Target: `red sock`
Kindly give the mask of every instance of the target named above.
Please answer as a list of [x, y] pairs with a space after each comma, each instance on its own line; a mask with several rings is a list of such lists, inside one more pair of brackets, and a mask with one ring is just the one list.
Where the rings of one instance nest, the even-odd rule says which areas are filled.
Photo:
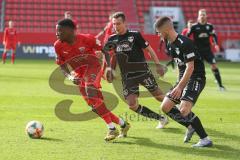
[[110, 111], [109, 112], [109, 116], [110, 116], [112, 121], [116, 124], [120, 124], [120, 119], [114, 114]]
[[7, 55], [5, 51], [2, 55], [2, 60], [4, 64], [6, 61], [6, 59]]
[[104, 103], [101, 103], [99, 106], [95, 107], [95, 110], [99, 116], [103, 119], [104, 119], [104, 121], [108, 124], [112, 122], [112, 120], [110, 114], [109, 115], [110, 112], [106, 107]]
[[15, 58], [15, 54], [13, 53], [12, 52], [11, 59], [12, 64], [14, 64]]
[[100, 117], [106, 122], [104, 123], [108, 124], [112, 122], [111, 116], [110, 118], [109, 114], [106, 114]]

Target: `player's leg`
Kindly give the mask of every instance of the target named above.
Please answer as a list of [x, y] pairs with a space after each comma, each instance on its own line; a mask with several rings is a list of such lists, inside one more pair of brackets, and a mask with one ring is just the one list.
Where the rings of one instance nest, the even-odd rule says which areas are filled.
[[125, 82], [122, 83], [124, 84], [123, 89], [124, 89], [123, 92], [124, 95], [127, 103], [128, 103], [129, 109], [130, 109], [135, 112], [145, 117], [158, 120], [163, 119], [163, 116], [153, 111], [147, 107], [142, 105], [138, 103], [139, 91], [139, 87], [137, 82], [132, 80], [133, 81], [129, 80]]
[[204, 54], [204, 58], [207, 62], [208, 63], [211, 65], [211, 69], [214, 76], [216, 80], [221, 91], [225, 90], [224, 86], [223, 86], [221, 77], [220, 72], [216, 64], [216, 60], [212, 52], [210, 50], [209, 52]]
[[153, 119], [159, 120], [163, 118], [162, 116], [148, 108], [148, 107], [141, 105], [138, 103], [138, 94], [132, 94], [134, 93], [130, 94], [126, 97], [126, 100], [130, 109], [135, 112], [145, 117], [147, 117]]
[[88, 99], [88, 103], [92, 106], [94, 112], [100, 116], [105, 122], [106, 123], [109, 130], [105, 138], [103, 138], [107, 141], [109, 141], [115, 139], [119, 134], [118, 130], [114, 127], [116, 126], [114, 125], [110, 115], [109, 114], [110, 111], [107, 108], [102, 98], [99, 98], [100, 92], [99, 94], [100, 90], [93, 85], [89, 84], [85, 86], [87, 98]]
[[101, 73], [95, 71], [98, 71], [100, 67], [99, 65], [99, 68], [97, 67], [93, 69], [89, 69], [86, 73], [85, 78], [84, 76], [86, 83], [85, 82], [85, 87], [88, 103], [93, 107], [93, 111], [95, 111], [106, 123], [109, 129], [109, 131], [106, 136], [105, 139], [107, 141], [115, 139], [119, 134], [118, 130], [115, 127], [113, 123], [119, 124], [121, 127], [121, 131], [124, 130], [124, 136], [128, 135], [127, 134], [127, 132], [130, 127], [129, 123], [126, 122], [122, 119], [117, 116], [107, 109], [106, 105], [105, 105], [102, 93], [100, 90], [101, 84], [100, 86], [101, 77]]
[[11, 63], [14, 64], [15, 60], [16, 50], [14, 47], [12, 50], [11, 59]]
[[191, 124], [190, 123], [186, 121], [186, 120], [182, 115], [180, 111], [176, 106], [179, 102], [177, 102], [170, 97], [170, 95], [166, 95], [162, 103], [161, 104], [161, 108], [164, 113], [165, 113], [172, 119], [178, 123], [186, 127], [187, 127]]
[[180, 109], [181, 115], [185, 118], [187, 122], [190, 122], [192, 128], [193, 128], [200, 138], [200, 141], [196, 144], [192, 146], [194, 147], [208, 147], [213, 145], [211, 140], [209, 139], [207, 134], [200, 120], [197, 115], [196, 115], [191, 111], [193, 104], [192, 102], [184, 100], [182, 100], [180, 104]]
[[212, 64], [211, 65], [211, 69], [214, 75], [219, 87], [220, 91], [224, 91], [225, 89], [225, 87], [223, 86], [221, 77], [220, 72], [216, 64], [216, 63]]
[[7, 53], [9, 50], [5, 44], [3, 55], [2, 53], [2, 63], [5, 64], [7, 56]]
[[[165, 96], [165, 95], [161, 90], [156, 82], [156, 81], [153, 75], [151, 74], [153, 73], [149, 73], [140, 83], [142, 85], [152, 94], [155, 99], [161, 102], [162, 102]], [[156, 128], [158, 129], [162, 129], [163, 128], [168, 124], [168, 120], [167, 116], [163, 115], [160, 116], [162, 117], [159, 122], [159, 123]]]

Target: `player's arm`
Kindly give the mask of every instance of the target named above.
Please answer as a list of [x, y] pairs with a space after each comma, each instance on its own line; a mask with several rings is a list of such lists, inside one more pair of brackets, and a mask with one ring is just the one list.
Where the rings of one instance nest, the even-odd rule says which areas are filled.
[[107, 64], [106, 73], [106, 75], [108, 82], [112, 82], [113, 80], [113, 74], [111, 66], [110, 59], [109, 51], [114, 51], [116, 47], [116, 44], [114, 42], [110, 41], [108, 41], [104, 46], [102, 50], [103, 53]]
[[179, 99], [181, 95], [183, 90], [186, 86], [194, 70], [194, 59], [196, 59], [196, 54], [194, 49], [194, 45], [193, 44], [189, 42], [190, 43], [184, 44], [184, 47], [182, 51], [183, 53], [184, 61], [186, 64], [186, 68], [182, 78], [180, 80], [176, 87], [172, 90], [171, 94], [173, 97], [174, 98]]
[[216, 33], [212, 25], [211, 24], [211, 29], [209, 33], [210, 35], [211, 37], [212, 35], [213, 43], [213, 44], [217, 53], [218, 51], [219, 53], [220, 49], [218, 45], [218, 41]]
[[157, 69], [157, 73], [161, 75], [159, 76], [164, 76], [165, 72], [166, 74], [166, 69], [168, 69], [161, 64], [160, 63], [158, 58], [155, 52], [151, 46], [149, 44], [144, 50], [150, 53], [151, 57], [153, 60], [155, 64]]
[[150, 53], [151, 57], [153, 60], [156, 66], [156, 70], [159, 75], [162, 76], [163, 76], [166, 70], [166, 67], [162, 66], [164, 65], [161, 65], [155, 52], [149, 44], [142, 36], [140, 32], [137, 32], [136, 37], [137, 38], [136, 41], [140, 47], [149, 53]]
[[173, 97], [174, 98], [179, 99], [181, 95], [183, 90], [187, 84], [193, 72], [194, 68], [194, 61], [189, 61], [191, 62], [186, 63], [186, 69], [183, 76], [176, 87], [172, 90], [171, 94]]
[[79, 81], [77, 77], [75, 77], [75, 75], [74, 71], [71, 72], [68, 67], [63, 58], [61, 57], [60, 50], [57, 46], [56, 48], [56, 45], [54, 45], [55, 51], [57, 55], [56, 59], [56, 63], [59, 65], [61, 70], [65, 77], [66, 77], [75, 84], [77, 85]]
[[103, 30], [96, 35], [95, 37], [98, 38], [104, 34], [106, 32], [107, 26], [105, 26]]
[[76, 75], [74, 71], [70, 71], [67, 65], [68, 64], [64, 64], [60, 65], [61, 70], [65, 77], [67, 78], [75, 84], [78, 85], [79, 83], [79, 79], [80, 78], [76, 77]]
[[3, 45], [7, 44], [6, 43], [7, 37], [7, 30], [5, 28], [4, 32], [3, 41]]

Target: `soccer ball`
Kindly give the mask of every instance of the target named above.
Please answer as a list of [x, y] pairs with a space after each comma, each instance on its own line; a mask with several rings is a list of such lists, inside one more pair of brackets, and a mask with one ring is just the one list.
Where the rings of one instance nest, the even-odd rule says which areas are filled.
[[26, 126], [26, 132], [29, 137], [34, 139], [38, 139], [42, 137], [44, 130], [43, 124], [41, 122], [37, 121], [30, 121]]

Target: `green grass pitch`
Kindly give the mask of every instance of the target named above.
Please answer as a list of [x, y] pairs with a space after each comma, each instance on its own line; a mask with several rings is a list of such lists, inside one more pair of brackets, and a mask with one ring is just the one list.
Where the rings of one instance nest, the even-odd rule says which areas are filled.
[[[155, 129], [157, 122], [138, 117], [128, 109], [126, 104], [120, 99], [117, 107], [113, 112], [126, 118], [127, 117], [132, 126], [128, 138], [115, 140], [114, 142], [106, 143], [103, 139], [107, 130], [105, 125], [100, 118], [87, 121], [64, 121], [59, 119], [55, 114], [55, 108], [57, 103], [65, 99], [70, 99], [74, 101], [70, 109], [72, 113], [82, 113], [90, 110], [81, 97], [74, 95], [67, 95], [59, 93], [51, 89], [48, 82], [50, 74], [57, 67], [53, 61], [35, 60], [17, 60], [15, 65], [8, 64], [0, 65], [0, 160], [71, 160], [140, 160], [144, 159], [153, 160], [157, 159], [166, 160], [183, 159], [192, 160], [219, 160], [223, 159], [236, 160], [240, 158], [240, 107], [239, 103], [240, 97], [240, 63], [230, 63], [226, 62], [218, 63], [224, 84], [227, 88], [227, 92], [220, 92], [215, 84], [213, 76], [207, 64], [207, 84], [198, 101], [193, 111], [197, 113], [214, 143], [212, 148], [195, 149], [190, 146], [198, 141], [198, 137], [195, 134], [190, 144], [183, 144], [183, 137], [186, 129], [171, 120], [166, 129], [160, 130]], [[25, 125], [31, 120], [39, 120], [44, 124], [45, 130], [43, 138], [38, 140], [30, 139], [25, 133]], [[141, 98], [140, 103], [145, 105], [158, 112], [160, 103], [152, 98]], [[170, 69], [164, 80], [174, 84], [176, 73]], [[111, 84], [102, 81], [103, 90], [116, 94]], [[108, 103], [111, 103], [111, 99], [104, 97]]]

